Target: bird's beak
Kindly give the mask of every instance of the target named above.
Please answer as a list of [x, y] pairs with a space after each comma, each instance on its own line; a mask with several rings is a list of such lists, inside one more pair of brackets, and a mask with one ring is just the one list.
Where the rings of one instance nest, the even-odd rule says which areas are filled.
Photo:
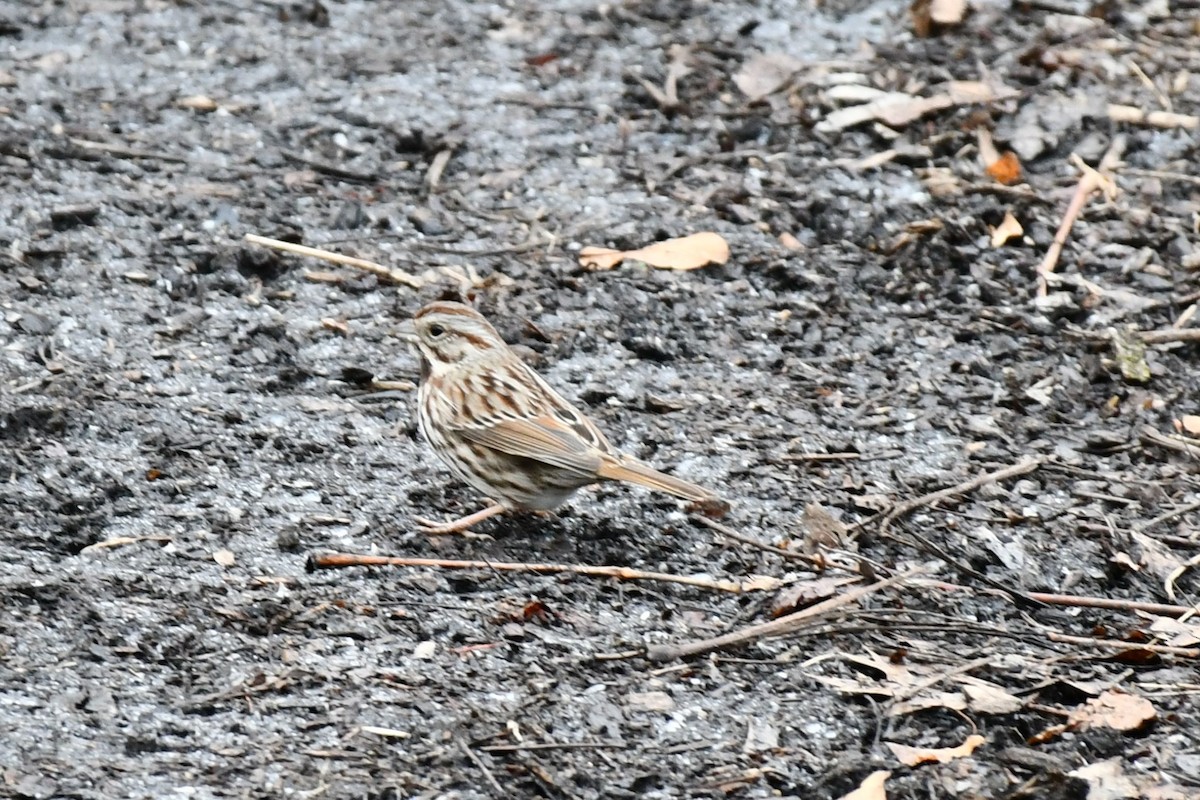
[[397, 336], [408, 344], [413, 347], [417, 346], [418, 340], [411, 320], [400, 324], [399, 328], [396, 332]]

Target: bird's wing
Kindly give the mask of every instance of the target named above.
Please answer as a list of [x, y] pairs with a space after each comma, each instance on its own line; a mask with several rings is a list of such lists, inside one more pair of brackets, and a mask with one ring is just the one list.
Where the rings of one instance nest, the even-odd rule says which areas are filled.
[[594, 475], [604, 457], [616, 455], [608, 441], [595, 425], [561, 396], [530, 368], [514, 358], [505, 380], [502, 372], [493, 374], [485, 387], [474, 387], [475, 391], [456, 391], [450, 401], [447, 417], [449, 426], [466, 439], [504, 453]]
[[602, 453], [579, 437], [572, 429], [549, 415], [535, 418], [505, 420], [491, 425], [459, 429], [459, 435], [479, 445], [517, 457], [527, 458], [587, 476], [595, 476], [601, 465]]

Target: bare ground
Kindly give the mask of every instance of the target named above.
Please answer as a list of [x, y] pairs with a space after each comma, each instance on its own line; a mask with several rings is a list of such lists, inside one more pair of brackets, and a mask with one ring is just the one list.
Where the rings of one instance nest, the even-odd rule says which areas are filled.
[[[918, 39], [905, 3], [653, 3], [191, 2], [0, 2], [0, 379], [0, 795], [16, 797], [840, 797], [884, 769], [889, 798], [1195, 797], [1200, 790], [1195, 625], [1140, 611], [1028, 604], [1028, 591], [1188, 605], [1196, 603], [1200, 468], [1179, 432], [1200, 407], [1195, 336], [1120, 355], [1108, 331], [1196, 330], [1198, 181], [1196, 4], [978, 3], [962, 25]], [[408, 394], [368, 392], [364, 379], [416, 379], [397, 327], [422, 303], [466, 287], [474, 301], [553, 383], [580, 402], [625, 450], [724, 492], [735, 504], [726, 526], [788, 554], [750, 546], [700, 525], [670, 501], [618, 486], [583, 494], [554, 518], [509, 518], [484, 527], [494, 541], [427, 540], [408, 518], [472, 511], [481, 500], [453, 481], [417, 438]], [[769, 619], [775, 594], [555, 575], [425, 569], [305, 571], [309, 554], [326, 551], [603, 565], [740, 580], [758, 574], [793, 582], [813, 601], [836, 591], [791, 555], [839, 524], [878, 577], [922, 565], [924, 576], [873, 594], [794, 634], [683, 660], [648, 660], [645, 648], [692, 641]], [[717, 230], [733, 247], [730, 263], [679, 274], [629, 264], [602, 274], [577, 267], [579, 245], [635, 246], [700, 230]], [[1006, 100], [952, 104], [906, 122], [830, 126], [851, 85], [932, 98], [950, 82], [989, 80], [1016, 91]], [[1070, 235], [1048, 299], [1038, 300], [1036, 272], [1079, 180], [1070, 152], [1096, 165], [1108, 151], [1121, 153], [1116, 200], [1093, 199]], [[242, 244], [246, 232], [301, 240], [430, 276], [420, 291]], [[1030, 458], [1041, 466], [883, 522], [874, 512]], [[733, 79], [760, 52], [794, 57], [793, 79], [751, 104]], [[985, 175], [977, 155], [980, 128], [1020, 156], [1024, 181], [1006, 188]], [[904, 767], [888, 744], [954, 749], [978, 733], [981, 746], [946, 763]], [[988, 238], [1009, 210], [1025, 234], [998, 248]], [[1110, 103], [1184, 117], [1115, 122]], [[663, 94], [673, 58], [687, 64], [672, 104]]]

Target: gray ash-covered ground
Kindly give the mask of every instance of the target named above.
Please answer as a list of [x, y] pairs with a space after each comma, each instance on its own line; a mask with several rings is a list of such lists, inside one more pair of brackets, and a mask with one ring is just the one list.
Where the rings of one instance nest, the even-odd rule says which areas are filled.
[[[1187, 115], [1200, 112], [1200, 11], [1190, 3], [979, 3], [962, 25], [917, 39], [906, 3], [658, 1], [211, 3], [10, 0], [0, 9], [0, 621], [0, 797], [839, 797], [886, 768], [888, 797], [1087, 797], [1086, 768], [1111, 769], [1133, 796], [1186, 797], [1200, 791], [1195, 658], [1137, 649], [1139, 641], [1190, 647], [1187, 630], [1152, 634], [1153, 618], [1123, 610], [1023, 606], [996, 588], [1187, 604], [1197, 601], [1196, 571], [1182, 569], [1168, 598], [1165, 576], [1197, 555], [1200, 489], [1196, 456], [1162, 443], [1200, 404], [1196, 341], [1150, 345], [1148, 381], [1126, 381], [1106, 331], [1169, 329], [1198, 297], [1196, 129], [1112, 121], [1109, 103]], [[583, 493], [553, 518], [515, 517], [483, 525], [493, 541], [429, 540], [409, 517], [466, 514], [483, 501], [451, 478], [416, 435], [411, 395], [370, 393], [359, 379], [415, 380], [399, 324], [424, 302], [460, 291], [445, 266], [477, 270], [472, 299], [547, 378], [596, 418], [620, 448], [726, 494], [735, 504], [724, 524], [765, 543], [799, 549], [820, 510], [851, 526], [894, 504], [1036, 456], [1040, 469], [860, 530], [850, 546], [886, 574], [925, 564], [924, 582], [876, 593], [806, 632], [684, 662], [650, 662], [642, 648], [706, 637], [769, 618], [772, 596], [559, 575], [420, 569], [305, 571], [308, 554], [323, 551], [608, 565], [687, 575], [813, 579], [804, 563], [731, 540], [695, 523], [673, 500], [618, 486]], [[1011, 100], [949, 106], [904, 124], [825, 129], [839, 84], [932, 96], [946, 81], [991, 79], [1017, 91]], [[579, 245], [631, 248], [704, 229], [720, 232], [733, 248], [730, 263], [681, 274], [630, 264], [599, 274], [577, 267]], [[1117, 199], [1090, 202], [1066, 244], [1051, 302], [1036, 301], [1036, 272], [1079, 180], [1070, 153], [1095, 165], [1124, 136]], [[375, 259], [432, 278], [421, 291], [243, 244], [246, 232], [281, 237]], [[1148, 699], [1155, 719], [1133, 733], [1096, 724], [1034, 739], [1109, 688]], [[791, 84], [749, 104], [732, 77], [760, 52], [802, 61]], [[1015, 707], [946, 704], [893, 715], [897, 702], [958, 693], [964, 675], [1021, 700]], [[980, 127], [1021, 157], [1026, 182], [1006, 189], [984, 174], [976, 152]], [[970, 757], [908, 769], [884, 744], [955, 748], [976, 732], [986, 740]], [[691, 47], [670, 108], [643, 86], [663, 87], [678, 45]], [[837, 690], [888, 676], [912, 680], [890, 696]], [[1025, 238], [993, 248], [988, 236], [1010, 209]], [[1126, 650], [1056, 640], [1058, 635], [1132, 642]]]

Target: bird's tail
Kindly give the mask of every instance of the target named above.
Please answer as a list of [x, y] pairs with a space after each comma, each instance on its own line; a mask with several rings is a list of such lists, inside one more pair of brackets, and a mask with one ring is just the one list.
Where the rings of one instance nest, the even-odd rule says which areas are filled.
[[635, 459], [627, 458], [619, 460], [605, 458], [598, 471], [598, 477], [608, 480], [629, 482], [651, 489], [667, 493], [686, 500], [701, 503], [721, 502], [717, 495], [702, 487], [661, 472]]

